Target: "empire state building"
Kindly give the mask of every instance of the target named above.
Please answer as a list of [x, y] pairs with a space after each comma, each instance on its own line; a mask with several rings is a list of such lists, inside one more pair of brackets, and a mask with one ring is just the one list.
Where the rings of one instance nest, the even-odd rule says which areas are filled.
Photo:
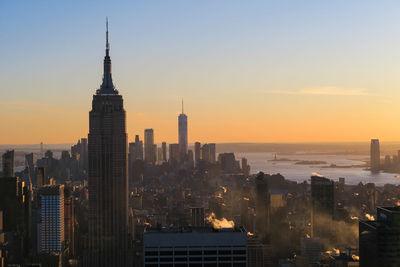
[[123, 98], [113, 85], [111, 68], [110, 47], [108, 40], [108, 21], [106, 27], [106, 54], [104, 60], [104, 72], [102, 84], [93, 96], [92, 109], [89, 114], [88, 155], [89, 218], [89, 248], [87, 257], [85, 261], [87, 266], [127, 266], [128, 238], [128, 192], [126, 115], [123, 106]]

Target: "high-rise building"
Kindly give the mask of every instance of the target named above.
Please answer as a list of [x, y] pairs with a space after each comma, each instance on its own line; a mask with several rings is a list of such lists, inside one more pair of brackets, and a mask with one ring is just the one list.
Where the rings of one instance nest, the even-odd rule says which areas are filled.
[[135, 150], [136, 160], [143, 160], [143, 140], [142, 142], [139, 138], [139, 135], [136, 135], [135, 138]]
[[377, 207], [377, 219], [374, 221], [359, 221], [359, 236], [360, 266], [400, 266], [400, 207]]
[[209, 160], [211, 163], [215, 163], [216, 161], [216, 145], [215, 143], [211, 143], [207, 145], [209, 145]]
[[184, 115], [183, 103], [183, 99], [182, 101], [182, 112], [178, 117], [179, 137], [179, 156], [181, 161], [184, 161], [187, 153], [188, 151], [188, 136], [187, 121], [187, 117], [185, 113]]
[[172, 164], [178, 162], [179, 158], [179, 144], [169, 144], [169, 160], [170, 164]]
[[42, 187], [39, 192], [40, 196], [40, 207], [41, 221], [39, 225], [39, 253], [49, 254], [52, 253], [58, 253], [62, 252], [64, 239], [64, 185], [47, 185], [49, 186]]
[[268, 182], [264, 174], [265, 173], [260, 172], [256, 178], [256, 215], [257, 213], [256, 222], [256, 230], [258, 235], [263, 239], [268, 238], [269, 232], [269, 219], [270, 221], [268, 198]]
[[162, 142], [162, 161], [165, 162], [167, 161], [167, 146], [166, 142]]
[[195, 142], [194, 147], [194, 159], [196, 167], [197, 167], [198, 164], [201, 158], [201, 146], [200, 142]]
[[81, 170], [86, 171], [87, 171], [88, 167], [88, 142], [87, 138], [81, 138], [81, 143], [80, 152], [79, 163]]
[[106, 41], [106, 54], [104, 60], [104, 73], [102, 85], [93, 96], [92, 109], [89, 114], [88, 156], [89, 162], [88, 184], [89, 192], [89, 249], [84, 265], [93, 266], [127, 266], [128, 234], [128, 197], [127, 154], [126, 116], [123, 104], [123, 98], [113, 85], [111, 68], [110, 49], [108, 38], [108, 24], [107, 22]]
[[35, 165], [34, 167], [34, 154], [32, 153], [30, 153], [25, 155], [25, 165], [28, 170], [30, 181], [35, 182], [36, 185]]
[[184, 229], [185, 231], [176, 232], [155, 230], [146, 231], [143, 236], [144, 266], [237, 266], [247, 266], [248, 255], [247, 247], [248, 246], [246, 232], [225, 229], [223, 230], [215, 230], [211, 228], [200, 228]]
[[69, 188], [65, 188], [64, 193], [64, 239], [66, 244], [65, 245], [66, 253], [69, 255], [74, 255], [75, 253], [75, 226], [74, 205], [74, 199], [72, 194], [72, 190]]
[[379, 139], [371, 139], [370, 154], [370, 161], [371, 171], [379, 171], [380, 167], [380, 150]]
[[209, 144], [204, 144], [201, 149], [201, 159], [206, 162], [210, 162], [210, 149]]
[[157, 150], [157, 161], [160, 163], [164, 162], [163, 161], [163, 154], [162, 147], [158, 147]]
[[144, 134], [144, 157], [146, 162], [148, 163], [152, 163], [154, 164], [156, 160], [156, 156], [154, 148], [154, 130], [152, 129], [145, 129]]
[[312, 237], [320, 237], [318, 238], [329, 237], [332, 233], [332, 222], [334, 214], [334, 182], [324, 177], [316, 176], [311, 176], [311, 194], [312, 208], [311, 213]]
[[3, 173], [3, 177], [14, 177], [14, 150], [7, 150], [2, 156]]

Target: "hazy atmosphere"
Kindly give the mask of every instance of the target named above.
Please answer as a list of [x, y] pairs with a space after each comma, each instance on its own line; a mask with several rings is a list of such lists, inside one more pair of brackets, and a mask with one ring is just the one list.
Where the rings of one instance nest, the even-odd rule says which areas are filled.
[[1, 92], [0, 119], [5, 126], [0, 133], [0, 141], [7, 144], [38, 143], [44, 140], [48, 143], [71, 143], [88, 133], [88, 114], [91, 96], [98, 87], [101, 76], [101, 56], [104, 48], [104, 19], [109, 16], [111, 51], [114, 65], [113, 72], [116, 87], [124, 96], [129, 138], [149, 127], [154, 127], [156, 141], [173, 141], [178, 137], [173, 130], [176, 125], [175, 116], [180, 113], [181, 98], [185, 100], [185, 112], [190, 114], [190, 143], [196, 140], [212, 142], [295, 142], [368, 141], [372, 136], [387, 141], [399, 141], [400, 127], [394, 122], [398, 118], [400, 54], [399, 6], [397, 1], [252, 1], [205, 1], [118, 1], [117, 5], [104, 1], [69, 1], [61, 5], [53, 1], [0, 1], [0, 10], [2, 63], [0, 67]]

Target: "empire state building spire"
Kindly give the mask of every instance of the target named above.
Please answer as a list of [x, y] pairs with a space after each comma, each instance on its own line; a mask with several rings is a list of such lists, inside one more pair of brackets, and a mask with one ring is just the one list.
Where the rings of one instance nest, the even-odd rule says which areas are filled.
[[118, 92], [115, 88], [112, 81], [111, 60], [110, 55], [109, 57], [110, 46], [108, 36], [108, 18], [106, 18], [106, 54], [104, 60], [104, 68], [103, 81], [101, 86], [99, 90], [97, 90], [97, 94], [118, 94]]

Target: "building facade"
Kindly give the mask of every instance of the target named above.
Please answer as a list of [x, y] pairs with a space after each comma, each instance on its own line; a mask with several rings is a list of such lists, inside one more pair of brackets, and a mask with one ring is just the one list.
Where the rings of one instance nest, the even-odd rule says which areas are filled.
[[144, 134], [144, 158], [147, 163], [151, 163], [154, 164], [156, 160], [156, 155], [154, 147], [154, 130], [152, 129], [145, 129]]
[[89, 116], [88, 152], [89, 166], [88, 180], [89, 196], [89, 253], [85, 261], [87, 266], [127, 266], [128, 230], [128, 188], [127, 165], [127, 148], [126, 117], [123, 105], [123, 98], [115, 88], [112, 81], [111, 66], [111, 60], [109, 55], [108, 30], [107, 25], [106, 42], [106, 54], [104, 60], [104, 73], [102, 85], [93, 97], [92, 106]]
[[63, 251], [64, 239], [65, 238], [64, 231], [65, 230], [64, 225], [64, 185], [48, 185], [41, 188], [39, 192], [40, 196], [40, 214], [39, 235], [38, 239], [39, 245], [39, 253], [44, 254], [56, 253], [60, 253]]
[[380, 170], [380, 147], [379, 140], [377, 139], [371, 139], [370, 156], [370, 161], [371, 171], [375, 171], [375, 172]]
[[143, 241], [144, 263], [144, 267], [167, 266], [205, 266], [203, 267], [228, 266], [247, 267], [247, 236], [246, 232], [230, 230], [222, 230], [218, 231], [210, 228], [195, 228], [179, 232], [166, 232], [155, 230], [151, 230], [144, 233]]

